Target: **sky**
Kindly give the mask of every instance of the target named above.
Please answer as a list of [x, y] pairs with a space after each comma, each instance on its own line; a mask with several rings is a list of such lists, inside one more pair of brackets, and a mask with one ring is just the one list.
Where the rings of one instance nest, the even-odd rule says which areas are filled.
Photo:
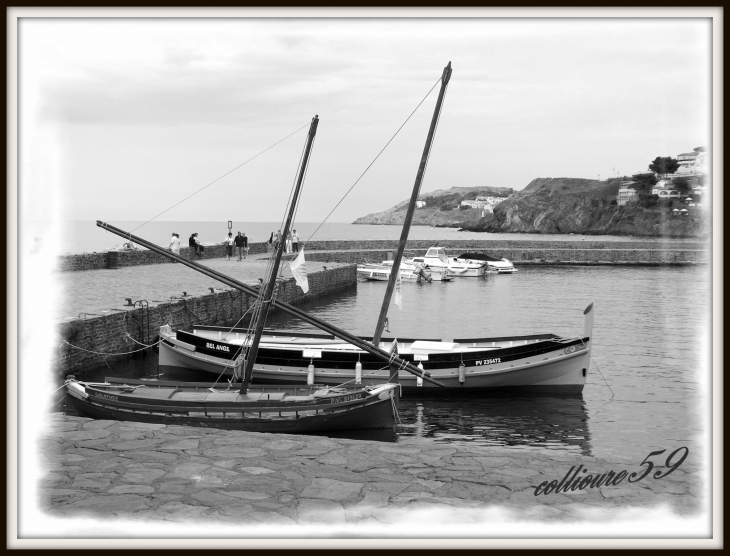
[[[320, 122], [297, 217], [299, 221], [322, 222], [423, 99], [423, 104], [328, 220], [341, 223], [388, 208], [410, 196], [438, 92], [436, 84], [449, 60], [453, 68], [422, 192], [467, 185], [524, 188], [532, 179], [546, 177], [601, 178], [644, 171], [655, 156], [674, 156], [710, 142], [710, 22], [706, 19], [376, 19], [227, 19], [22, 19], [19, 28], [20, 198], [41, 218], [54, 216], [64, 220], [151, 220], [196, 220], [277, 221], [282, 219], [306, 137], [306, 127], [316, 113]], [[224, 175], [296, 131], [300, 131], [228, 175]], [[36, 198], [53, 199], [44, 213], [33, 204]], [[218, 181], [174, 208], [170, 207], [221, 177]]]

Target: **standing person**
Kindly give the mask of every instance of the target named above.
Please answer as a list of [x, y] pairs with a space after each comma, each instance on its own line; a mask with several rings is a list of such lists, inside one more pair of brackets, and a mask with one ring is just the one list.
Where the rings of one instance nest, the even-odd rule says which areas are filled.
[[273, 250], [276, 252], [282, 239], [282, 237], [281, 230], [278, 230], [275, 236], [273, 247]]
[[294, 253], [298, 253], [299, 251], [299, 237], [295, 229], [293, 230], [292, 241], [292, 245]]
[[274, 232], [272, 232], [268, 241], [268, 248], [269, 250], [273, 250], [273, 242]]
[[199, 238], [199, 234], [196, 232], [194, 235], [196, 251], [199, 257], [202, 257], [202, 254], [204, 250], [204, 248], [201, 243]]
[[292, 235], [291, 230], [287, 230], [286, 239], [286, 253], [291, 255], [292, 251]]
[[[168, 249], [173, 253], [179, 256], [180, 254], [180, 244], [179, 235], [176, 233], [172, 233], [171, 240]], [[172, 261], [175, 263], [178, 261]]]
[[244, 236], [242, 236], [240, 230], [234, 240], [234, 243], [237, 249], [238, 255], [238, 261], [242, 260], [243, 253], [245, 244], [244, 240]]
[[248, 239], [245, 232], [243, 234], [243, 243], [244, 259], [246, 258], [249, 251]]
[[228, 236], [224, 239], [223, 243], [226, 247], [227, 256], [227, 260], [230, 261], [233, 254], [233, 247], [234, 241], [231, 232], [228, 232]]
[[198, 250], [197, 233], [193, 233], [189, 238], [189, 246], [194, 254], [198, 254]]

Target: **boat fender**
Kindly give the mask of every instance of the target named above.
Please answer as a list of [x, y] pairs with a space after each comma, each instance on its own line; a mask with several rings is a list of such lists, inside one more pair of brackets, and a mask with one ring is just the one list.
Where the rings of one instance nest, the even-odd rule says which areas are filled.
[[76, 382], [71, 382], [67, 384], [68, 393], [72, 395], [77, 398], [84, 399], [88, 398], [88, 394], [86, 393], [85, 388]]
[[464, 384], [465, 382], [465, 366], [463, 362], [464, 361], [462, 361], [459, 366], [459, 370], [458, 379], [460, 384]]
[[314, 381], [314, 372], [315, 368], [313, 364], [311, 362], [308, 366], [307, 379], [307, 385], [313, 385]]
[[[423, 380], [422, 376], [417, 376], [417, 387], [422, 387], [423, 385]], [[424, 368], [421, 361], [418, 364], [418, 368], [422, 371], [420, 372], [424, 372]]]
[[362, 372], [362, 365], [360, 361], [358, 361], [355, 366], [355, 384], [361, 384]]

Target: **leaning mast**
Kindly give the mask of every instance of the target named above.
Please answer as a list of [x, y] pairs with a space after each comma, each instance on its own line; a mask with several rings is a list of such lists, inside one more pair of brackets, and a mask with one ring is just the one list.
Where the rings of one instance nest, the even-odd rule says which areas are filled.
[[384, 327], [396, 279], [400, 271], [400, 265], [408, 236], [418, 195], [420, 190], [433, 139], [440, 114], [446, 89], [452, 72], [450, 61], [443, 71], [441, 82], [441, 87], [418, 170], [402, 231], [396, 255], [393, 264], [373, 338], [373, 345], [378, 347]]

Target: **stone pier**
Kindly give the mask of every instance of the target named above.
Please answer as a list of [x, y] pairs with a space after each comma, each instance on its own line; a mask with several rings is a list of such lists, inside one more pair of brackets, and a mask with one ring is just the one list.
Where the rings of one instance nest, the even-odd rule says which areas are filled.
[[708, 496], [693, 456], [660, 480], [652, 477], [657, 470], [668, 471], [659, 464], [644, 479], [631, 483], [624, 477], [616, 484], [535, 495], [536, 488], [560, 481], [574, 468], [582, 465], [589, 475], [645, 472], [639, 461], [608, 460], [559, 450], [521, 450], [470, 443], [436, 443], [432, 440], [401, 437], [397, 444], [306, 436], [253, 433], [198, 428], [97, 420], [53, 414], [49, 415], [50, 431], [36, 445], [45, 473], [40, 479], [40, 505], [49, 515], [64, 518], [85, 516], [153, 522], [212, 523], [251, 527], [266, 524], [294, 528], [307, 525], [323, 525], [354, 533], [372, 525], [397, 534], [399, 524], [418, 521], [426, 510], [430, 525], [422, 533], [425, 537], [450, 525], [483, 525], [483, 532], [500, 532], [490, 527], [490, 516], [517, 521], [535, 520], [549, 523], [604, 522], [633, 511], [643, 515], [653, 508], [680, 519], [699, 515]]

